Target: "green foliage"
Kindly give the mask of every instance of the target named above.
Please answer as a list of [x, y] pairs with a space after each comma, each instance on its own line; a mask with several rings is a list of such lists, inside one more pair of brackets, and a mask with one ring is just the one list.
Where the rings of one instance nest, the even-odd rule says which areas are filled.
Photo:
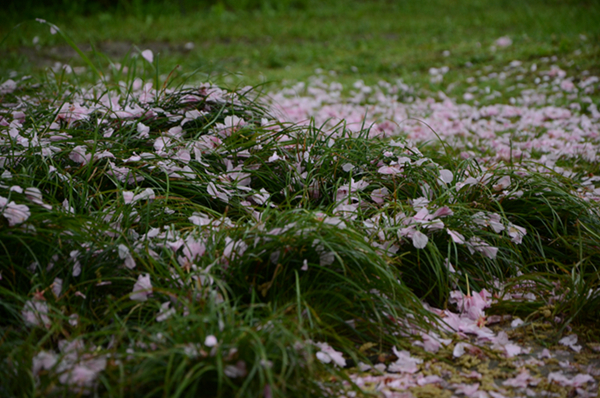
[[147, 15], [157, 16], [168, 13], [180, 16], [200, 12], [213, 12], [215, 16], [219, 17], [225, 12], [251, 12], [256, 11], [275, 12], [306, 9], [309, 5], [310, 0], [283, 0], [279, 1], [267, 0], [184, 0], [169, 1], [161, 0], [97, 0], [91, 1], [81, 0], [63, 1], [35, 0], [25, 0], [19, 3], [10, 3], [5, 11], [8, 16], [23, 18], [33, 18], [43, 16], [47, 18], [75, 18], [88, 17], [103, 13], [109, 13], [116, 16], [134, 16], [142, 19]]

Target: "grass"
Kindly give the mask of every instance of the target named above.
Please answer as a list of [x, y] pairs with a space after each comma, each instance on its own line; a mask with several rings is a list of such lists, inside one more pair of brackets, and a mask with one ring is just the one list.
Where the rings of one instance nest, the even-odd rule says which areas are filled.
[[[550, 307], [558, 337], [567, 327], [599, 328], [595, 314], [600, 312], [598, 227], [600, 223], [597, 203], [584, 200], [575, 193], [598, 163], [571, 158], [560, 165], [578, 172], [569, 178], [530, 162], [509, 160], [493, 167], [456, 156], [462, 151], [436, 142], [416, 145], [401, 135], [394, 141], [369, 138], [369, 125], [354, 133], [344, 125], [290, 124], [278, 122], [257, 92], [238, 89], [243, 84], [305, 80], [318, 68], [336, 71], [334, 79], [347, 83], [361, 77], [367, 84], [402, 77], [413, 85], [405, 96], [425, 96], [441, 89], [459, 97], [474, 85], [479, 92], [502, 90], [500, 97], [474, 99], [482, 105], [508, 102], [507, 84], [537, 87], [534, 73], [507, 70], [510, 60], [520, 59], [526, 72], [543, 57], [552, 57], [579, 80], [578, 68], [598, 74], [598, 10], [595, 3], [533, 2], [514, 8], [512, 2], [466, 3], [459, 9], [444, 1], [416, 4], [369, 2], [346, 8], [336, 2], [285, 13], [271, 9], [240, 11], [215, 6], [204, 14], [160, 15], [154, 10], [132, 17], [99, 15], [52, 21], [77, 42], [127, 40], [143, 46], [144, 41], [197, 42], [189, 55], [161, 53], [150, 64], [133, 52], [116, 62], [93, 50], [71, 64], [86, 66], [86, 73], [68, 74], [64, 69], [42, 71], [26, 63], [18, 51], [38, 34], [43, 47], [61, 44], [60, 35], [47, 35], [48, 24], [25, 23], [3, 43], [2, 77], [11, 69], [34, 76], [1, 93], [0, 161], [2, 165], [0, 235], [1, 293], [0, 396], [91, 394], [106, 396], [337, 396], [349, 374], [333, 364], [338, 350], [350, 365], [368, 361], [394, 346], [407, 348], [438, 320], [421, 302], [445, 309], [454, 286], [465, 292], [489, 289], [497, 293], [534, 292], [533, 301], [501, 300], [494, 310], [540, 319]], [[228, 84], [236, 90], [187, 84], [208, 75], [227, 85], [223, 72], [236, 72]], [[399, 157], [408, 158], [400, 174], [383, 174], [380, 170]], [[414, 217], [423, 207], [446, 213], [418, 223]], [[503, 34], [513, 37], [513, 46], [492, 50], [488, 47]], [[442, 81], [433, 80], [428, 68], [450, 65]], [[512, 188], [503, 191], [494, 187], [509, 175]], [[459, 232], [469, 244], [454, 241], [446, 230]], [[502, 82], [489, 75], [505, 71], [509, 77]], [[527, 234], [514, 235], [513, 226], [525, 227]], [[154, 90], [140, 85], [136, 78], [153, 83]], [[453, 173], [449, 182], [439, 182], [446, 171]], [[385, 189], [388, 194], [382, 204], [375, 199]], [[480, 182], [460, 187], [471, 176]], [[479, 155], [487, 157], [487, 148], [475, 148]], [[589, 95], [598, 104], [597, 90]], [[448, 260], [459, 272], [450, 272]]]
[[[452, 72], [460, 76], [470, 76], [474, 71], [464, 65], [470, 62], [475, 67], [504, 65], [514, 59], [528, 61], [551, 55], [573, 57], [573, 52], [581, 47], [581, 34], [587, 37], [583, 53], [575, 58], [574, 66], [597, 73], [599, 32], [596, 22], [600, 14], [597, 3], [582, 1], [466, 1], [457, 6], [455, 2], [437, 0], [421, 2], [394, 2], [376, 1], [347, 3], [327, 2], [318, 6], [309, 3], [307, 9], [273, 10], [238, 10], [219, 7], [192, 9], [183, 14], [162, 12], [160, 7], [149, 5], [138, 13], [97, 13], [84, 17], [59, 13], [53, 23], [58, 23], [81, 44], [91, 44], [101, 47], [103, 43], [126, 42], [138, 45], [154, 45], [155, 52], [161, 52], [161, 71], [169, 71], [179, 64], [184, 72], [197, 71], [217, 77], [227, 73], [230, 77], [229, 85], [306, 80], [318, 68], [334, 72], [343, 84], [361, 78], [371, 85], [382, 79], [402, 78], [414, 80], [413, 73], [424, 74], [433, 66], [448, 65]], [[30, 68], [19, 48], [26, 47], [38, 59], [32, 40], [37, 35], [41, 47], [63, 45], [61, 38], [46, 34], [47, 28], [27, 21], [8, 40], [2, 68]], [[498, 37], [509, 35], [516, 44], [505, 50], [491, 52], [490, 47]], [[7, 13], [0, 35], [4, 36], [16, 21], [21, 22], [23, 13], [12, 16]], [[61, 59], [60, 54], [53, 53], [45, 58], [47, 62]], [[193, 42], [196, 46], [190, 51], [183, 50], [183, 44]], [[451, 52], [447, 58], [444, 51]]]

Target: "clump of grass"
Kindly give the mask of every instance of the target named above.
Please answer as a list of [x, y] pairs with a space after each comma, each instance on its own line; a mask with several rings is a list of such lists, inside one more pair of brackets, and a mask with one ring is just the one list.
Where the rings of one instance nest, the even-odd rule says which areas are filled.
[[[336, 370], [315, 361], [312, 339], [327, 341], [356, 359], [355, 345], [367, 340], [386, 346], [398, 343], [395, 336], [403, 328], [396, 320], [410, 312], [422, 326], [425, 313], [417, 299], [356, 228], [327, 224], [326, 208], [314, 204], [299, 178], [293, 157], [306, 142], [303, 132], [268, 121], [265, 111], [238, 93], [228, 93], [212, 86], [147, 91], [150, 101], [139, 100], [144, 90], [101, 84], [87, 91], [71, 85], [60, 76], [49, 74], [40, 85], [22, 86], [4, 96], [4, 119], [13, 124], [2, 128], [3, 196], [2, 240], [3, 322], [8, 342], [2, 346], [4, 375], [13, 375], [2, 384], [6, 394], [25, 392], [35, 395], [96, 392], [109, 395], [186, 395], [209, 391], [216, 396], [252, 395], [265, 389], [282, 396], [326, 394], [316, 375]], [[333, 151], [323, 138], [312, 132], [316, 153]], [[11, 111], [11, 101], [21, 101], [22, 116]], [[285, 157], [274, 163], [267, 159], [277, 150]], [[13, 208], [22, 212], [12, 218], [8, 215]], [[303, 199], [296, 197], [297, 191], [306, 191]], [[326, 181], [323, 190], [338, 182]]]

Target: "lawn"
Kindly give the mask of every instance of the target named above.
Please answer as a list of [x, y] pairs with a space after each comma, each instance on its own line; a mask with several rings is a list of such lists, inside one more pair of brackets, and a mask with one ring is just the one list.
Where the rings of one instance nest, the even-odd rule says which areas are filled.
[[81, 1], [66, 7], [9, 9], [0, 19], [0, 169], [0, 395], [5, 396], [398, 396], [593, 396], [600, 378], [600, 211], [600, 59], [600, 5], [591, 1], [408, 1], [251, 3], [192, 3], [183, 0], [175, 4], [120, 2], [100, 11]]
[[[58, 14], [52, 22], [59, 24], [80, 44], [107, 48], [109, 54], [122, 55], [131, 47], [118, 44], [145, 45], [161, 55], [161, 71], [168, 73], [178, 64], [185, 73], [196, 71], [214, 76], [230, 74], [232, 84], [254, 85], [259, 83], [306, 80], [318, 68], [335, 72], [342, 83], [350, 83], [360, 78], [372, 84], [382, 79], [411, 78], [427, 72], [432, 66], [448, 65], [454, 73], [470, 74], [471, 70], [465, 67], [468, 62], [476, 68], [491, 65], [502, 65], [515, 59], [526, 61], [548, 56], [562, 56], [574, 61], [573, 68], [587, 69], [594, 73], [598, 72], [598, 4], [592, 1], [461, 1], [409, 1], [323, 2], [320, 6], [310, 3], [303, 9], [293, 8], [287, 11], [263, 10], [237, 11], [217, 6], [165, 13], [156, 5], [116, 13], [100, 12], [87, 17], [73, 16], [54, 10], [47, 16], [29, 12], [28, 19], [4, 44], [3, 71], [14, 65], [24, 72], [32, 66], [25, 61], [25, 54], [51, 62], [66, 60], [54, 52], [41, 56], [47, 46], [66, 46], [60, 37], [48, 35], [46, 29], [32, 21], [34, 17], [50, 19], [52, 14]], [[15, 16], [6, 12], [0, 31], [3, 37], [15, 23], [24, 20], [22, 11]], [[515, 44], [504, 51], [490, 50], [496, 38], [509, 35]], [[587, 38], [586, 46], [582, 46], [582, 35]], [[72, 62], [82, 64], [74, 55]], [[184, 47], [191, 42], [194, 48]], [[579, 49], [583, 54], [573, 55]], [[35, 52], [36, 44], [41, 51]]]

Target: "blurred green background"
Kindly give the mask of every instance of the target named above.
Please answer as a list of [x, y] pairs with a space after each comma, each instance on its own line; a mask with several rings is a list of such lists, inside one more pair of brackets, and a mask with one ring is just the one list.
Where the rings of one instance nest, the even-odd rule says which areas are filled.
[[[0, 73], [4, 75], [16, 70], [23, 73], [36, 72], [60, 62], [68, 62], [74, 66], [83, 64], [59, 35], [50, 35], [47, 26], [35, 22], [33, 18], [43, 18], [57, 25], [85, 50], [99, 66], [105, 67], [107, 60], [93, 49], [115, 61], [123, 60], [129, 52], [150, 48], [157, 54], [161, 73], [167, 73], [179, 64], [178, 73], [197, 71], [200, 80], [210, 74], [215, 80], [227, 75], [227, 83], [240, 84], [304, 80], [320, 68], [335, 75], [341, 81], [361, 79], [371, 83], [383, 79], [424, 79], [430, 67], [449, 66], [452, 73], [471, 73], [473, 68], [505, 64], [514, 59], [528, 61], [543, 57], [556, 56], [574, 64], [565, 66], [600, 74], [600, 2], [567, 0], [399, 0], [344, 1], [334, 0], [199, 0], [94, 0], [24, 0], [12, 2], [0, 15], [0, 36], [5, 39], [0, 47]], [[509, 36], [514, 44], [506, 48], [494, 48], [494, 41], [502, 36]]]
[[90, 15], [100, 12], [108, 12], [120, 14], [143, 16], [149, 13], [157, 15], [167, 13], [204, 11], [213, 7], [223, 7], [230, 10], [239, 11], [249, 11], [270, 9], [275, 10], [304, 9], [309, 6], [311, 0], [185, 0], [93, 0], [26, 0], [18, 2], [11, 1], [7, 11], [13, 15], [31, 17], [41, 12], [50, 15], [73, 16]]

